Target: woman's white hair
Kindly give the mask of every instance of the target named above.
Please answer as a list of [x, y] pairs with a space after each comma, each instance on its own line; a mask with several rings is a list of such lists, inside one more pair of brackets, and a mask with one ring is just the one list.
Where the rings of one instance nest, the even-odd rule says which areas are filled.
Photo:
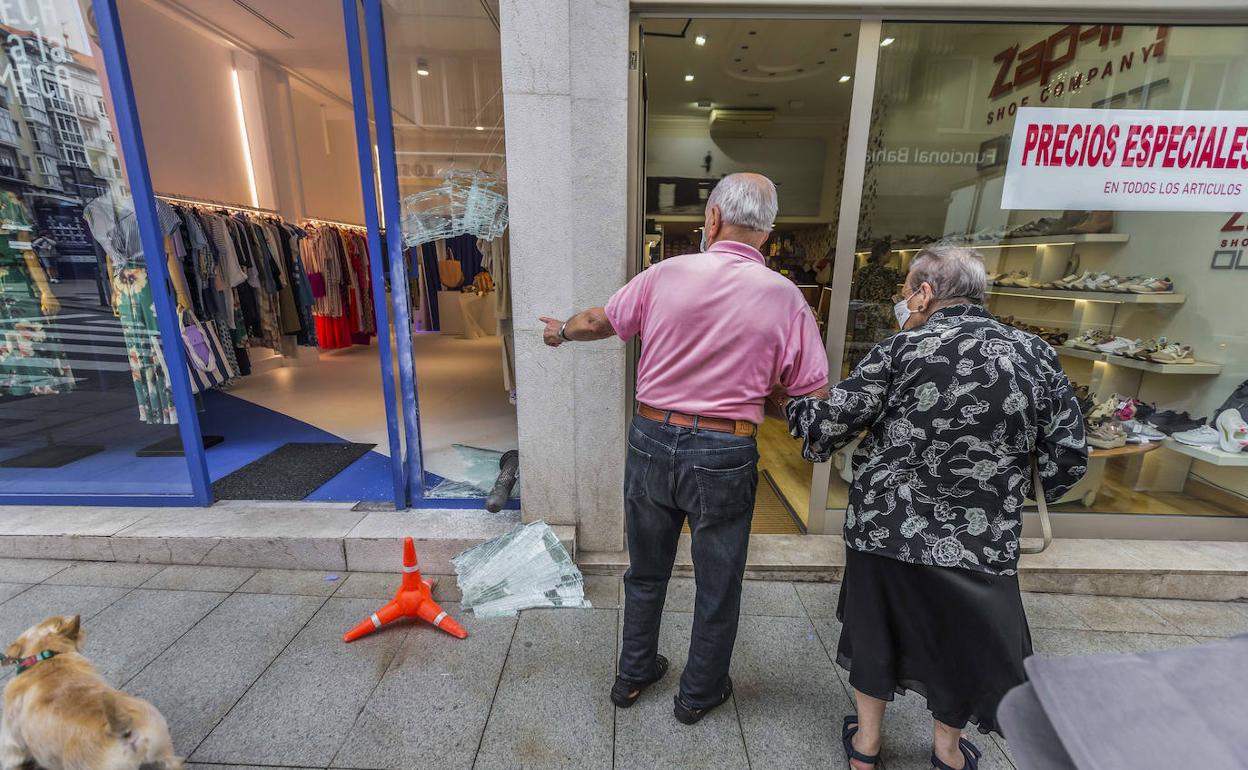
[[967, 247], [950, 245], [933, 245], [921, 249], [911, 262], [909, 287], [916, 290], [924, 281], [932, 287], [934, 300], [964, 298], [981, 305], [985, 303], [987, 284], [986, 269], [982, 258], [975, 250]]
[[718, 207], [724, 223], [763, 232], [771, 231], [778, 209], [778, 199], [775, 184], [759, 174], [735, 173], [723, 177], [714, 187], [707, 200], [707, 208]]

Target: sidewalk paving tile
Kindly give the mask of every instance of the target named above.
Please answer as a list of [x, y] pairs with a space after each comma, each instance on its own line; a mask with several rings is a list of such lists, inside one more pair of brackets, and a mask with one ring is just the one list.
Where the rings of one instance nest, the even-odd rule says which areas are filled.
[[833, 759], [842, 755], [839, 734], [841, 718], [853, 708], [810, 621], [806, 618], [778, 622], [770, 617], [742, 616], [732, 666], [737, 711], [740, 718], [751, 765], [755, 767], [826, 768]]
[[[662, 680], [647, 689], [633, 706], [615, 711], [615, 770], [650, 770], [654, 768], [715, 768], [719, 770], [745, 769], [749, 767], [743, 738], [734, 703], [730, 701], [711, 712], [697, 726], [689, 727], [680, 723], [673, 717], [673, 697], [677, 694], [691, 635], [692, 617], [690, 613], [664, 612], [658, 649], [671, 661], [671, 668]], [[607, 698], [608, 680], [597, 687], [600, 697]]]
[[241, 593], [284, 594], [328, 597], [338, 590], [348, 575], [333, 571], [260, 569], [237, 590]]
[[146, 589], [213, 591], [233, 592], [255, 574], [256, 570], [252, 568], [181, 565], [171, 565], [166, 567], [141, 585]]
[[807, 615], [812, 618], [835, 618], [840, 589], [840, 583], [824, 583], [802, 582], [794, 585]]
[[127, 690], [152, 702], [168, 721], [176, 750], [188, 756], [227, 713], [320, 607], [324, 600], [315, 597], [234, 594], [227, 599], [128, 683]]
[[1130, 654], [1154, 652], [1207, 643], [1217, 640], [1206, 637], [1196, 637], [1185, 635], [1161, 634], [1118, 633], [1113, 635], [1112, 641], [1123, 653]]
[[[881, 755], [886, 770], [931, 770], [930, 756], [932, 749], [932, 713], [928, 711], [925, 698], [911, 691], [905, 695], [898, 695], [887, 707], [884, 720]], [[979, 770], [1012, 770], [1013, 765], [990, 736], [979, 733], [974, 725], [969, 724], [963, 734], [981, 750], [983, 755], [979, 761]], [[839, 737], [841, 721], [838, 717], [836, 728]]]
[[84, 624], [86, 639], [83, 651], [99, 673], [114, 686], [121, 686], [140, 671], [226, 598], [229, 594], [182, 591], [166, 591], [135, 589]]
[[[273, 766], [264, 767], [255, 765], [228, 765], [214, 764], [190, 763], [186, 765], [187, 770], [274, 770]], [[319, 768], [301, 768], [282, 766], [279, 770], [322, 770]]]
[[785, 581], [769, 581], [747, 580], [743, 582], [741, 598], [741, 616], [753, 615], [796, 618], [806, 618], [806, 612], [793, 583]]
[[0, 558], [0, 582], [21, 583], [39, 583], [69, 567], [71, 563], [62, 560], [40, 559], [24, 559]]
[[595, 609], [617, 609], [622, 607], [622, 579], [616, 576], [596, 575], [584, 575], [584, 582], [585, 595]]
[[[81, 615], [84, 623], [127, 593], [128, 589], [116, 587], [92, 587], [36, 585], [6, 601], [0, 611], [0, 645], [5, 647], [30, 627], [52, 615]], [[0, 671], [9, 672], [7, 667]]]
[[551, 770], [611, 767], [613, 750], [613, 706], [606, 694], [614, 678], [618, 610], [531, 610], [521, 614], [475, 766], [481, 770], [494, 768]]
[[1146, 601], [1149, 607], [1185, 633], [1200, 636], [1227, 637], [1248, 632], [1248, 612], [1229, 603], [1218, 602], [1155, 599]]
[[402, 621], [349, 644], [342, 642], [342, 635], [377, 609], [374, 599], [330, 599], [195, 751], [192, 757], [197, 761], [283, 765], [327, 766], [345, 738], [412, 626]]
[[513, 618], [478, 619], [449, 601], [443, 606], [469, 633], [467, 640], [460, 640], [421, 622], [413, 624], [400, 649], [330, 765], [337, 768], [408, 768], [437, 766], [441, 770], [467, 769], [472, 768], [517, 621]]
[[1065, 595], [1060, 598], [1061, 602], [1092, 630], [1144, 633], [1179, 633], [1178, 629], [1169, 623], [1160, 615], [1152, 610], [1146, 602], [1136, 598], [1109, 596]]
[[138, 564], [103, 562], [78, 562], [48, 578], [45, 583], [54, 585], [137, 587], [162, 570], [165, 565], [149, 564]]
[[0, 583], [0, 604], [30, 588], [32, 584], [12, 583]]
[[1029, 628], [1046, 628], [1089, 629], [1088, 625], [1063, 601], [1064, 597], [1056, 594], [1028, 592], [1022, 592], [1022, 599]]

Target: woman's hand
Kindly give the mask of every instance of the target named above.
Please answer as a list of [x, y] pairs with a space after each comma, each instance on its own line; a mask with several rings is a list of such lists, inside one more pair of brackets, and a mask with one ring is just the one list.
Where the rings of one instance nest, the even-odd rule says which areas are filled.
[[44, 291], [41, 296], [40, 306], [42, 314], [46, 317], [50, 317], [56, 315], [61, 308], [59, 301], [51, 291]]

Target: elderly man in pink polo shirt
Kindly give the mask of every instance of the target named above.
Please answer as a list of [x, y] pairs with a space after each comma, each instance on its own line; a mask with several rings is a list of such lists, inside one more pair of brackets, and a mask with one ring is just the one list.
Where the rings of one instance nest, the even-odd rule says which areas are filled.
[[630, 567], [624, 579], [626, 596], [622, 647], [612, 701], [619, 707], [631, 706], [644, 689], [665, 675], [669, 661], [657, 651], [661, 616], [682, 525], [688, 519], [697, 590], [691, 643], [674, 710], [677, 720], [692, 725], [731, 696], [730, 662], [737, 630], [741, 589], [758, 477], [756, 435], [769, 394], [778, 389], [791, 396], [821, 391], [828, 383], [828, 361], [814, 316], [795, 284], [768, 268], [759, 250], [768, 238], [778, 207], [775, 185], [762, 175], [741, 173], [724, 177], [710, 194], [705, 211], [702, 252], [672, 258], [646, 269], [613, 295], [605, 307], [589, 309], [565, 321], [544, 317], [546, 344], [639, 336], [642, 347], [636, 382], [637, 410], [628, 438], [625, 495]]

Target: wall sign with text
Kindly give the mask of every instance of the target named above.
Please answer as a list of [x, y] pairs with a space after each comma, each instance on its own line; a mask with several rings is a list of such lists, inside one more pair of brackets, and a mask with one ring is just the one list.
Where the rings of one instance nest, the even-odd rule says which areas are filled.
[[1001, 205], [1003, 209], [1062, 209], [1143, 211], [1233, 212], [1248, 209], [1248, 111], [1187, 111], [1042, 108], [1020, 108], [1013, 132]]

